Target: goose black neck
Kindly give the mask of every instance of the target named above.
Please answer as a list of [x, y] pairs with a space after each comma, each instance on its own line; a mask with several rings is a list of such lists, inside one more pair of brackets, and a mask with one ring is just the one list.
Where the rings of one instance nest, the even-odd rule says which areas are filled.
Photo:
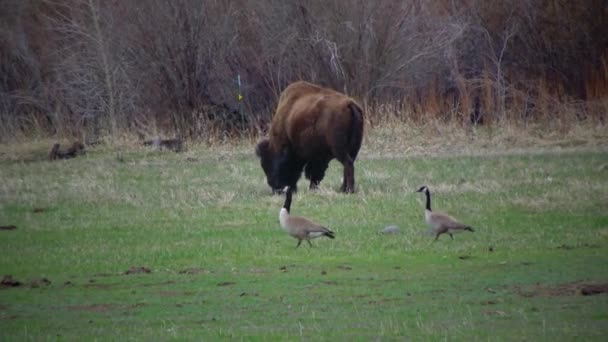
[[426, 209], [430, 211], [432, 211], [431, 208], [431, 203], [430, 192], [428, 189], [425, 191], [426, 199]]
[[286, 196], [283, 208], [285, 208], [289, 214], [290, 211], [290, 209], [292, 198], [292, 193], [290, 188], [286, 193]]

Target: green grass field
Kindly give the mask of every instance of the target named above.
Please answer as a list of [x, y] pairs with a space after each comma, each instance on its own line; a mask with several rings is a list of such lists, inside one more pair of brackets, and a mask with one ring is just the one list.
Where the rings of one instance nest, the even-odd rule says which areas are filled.
[[[154, 152], [140, 148], [100, 147], [77, 159], [53, 162], [44, 160], [46, 147], [12, 155], [5, 152], [0, 159], [0, 225], [16, 225], [16, 230], [0, 230], [0, 276], [11, 275], [23, 285], [0, 288], [0, 340], [205, 340], [228, 339], [284, 340], [301, 339], [326, 340], [604, 340], [608, 334], [608, 294], [582, 296], [579, 290], [589, 284], [608, 285], [608, 153], [601, 147], [574, 149], [522, 149], [494, 152], [491, 145], [479, 153], [473, 148], [436, 153], [377, 143], [369, 138], [356, 165], [357, 194], [340, 195], [341, 166], [333, 161], [319, 192], [309, 192], [303, 178], [291, 212], [312, 218], [336, 231], [336, 240], [319, 239], [295, 249], [296, 241], [279, 228], [278, 213], [284, 197], [271, 196], [251, 144], [214, 147], [194, 146], [186, 153]], [[423, 184], [432, 190], [434, 209], [450, 213], [476, 228], [476, 232], [456, 235], [453, 241], [445, 234], [435, 243], [423, 223], [423, 195], [413, 192]], [[378, 230], [393, 223], [402, 229], [399, 235], [381, 235]], [[148, 267], [152, 273], [123, 274], [132, 267]]]

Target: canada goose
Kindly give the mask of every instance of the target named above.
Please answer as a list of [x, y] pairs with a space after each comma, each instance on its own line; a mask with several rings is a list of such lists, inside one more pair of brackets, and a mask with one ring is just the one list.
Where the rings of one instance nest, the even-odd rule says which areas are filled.
[[415, 192], [424, 192], [426, 196], [425, 221], [432, 231], [436, 236], [435, 240], [437, 240], [441, 234], [446, 233], [453, 239], [453, 233], [458, 233], [466, 230], [468, 231], [475, 232], [472, 228], [459, 222], [455, 218], [443, 213], [433, 212], [431, 209], [431, 205], [430, 192], [427, 186], [422, 186]]
[[283, 190], [286, 194], [285, 202], [279, 213], [279, 221], [282, 228], [291, 236], [298, 240], [296, 248], [300, 246], [302, 240], [306, 240], [311, 247], [313, 246], [310, 240], [318, 237], [325, 236], [334, 239], [336, 235], [332, 231], [305, 218], [296, 216], [290, 216], [290, 209], [292, 198], [292, 190], [288, 185]]

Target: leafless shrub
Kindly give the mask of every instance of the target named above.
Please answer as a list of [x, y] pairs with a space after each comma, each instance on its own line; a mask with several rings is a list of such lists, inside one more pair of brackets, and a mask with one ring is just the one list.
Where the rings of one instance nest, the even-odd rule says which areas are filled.
[[261, 132], [269, 121], [280, 91], [293, 81], [303, 79], [349, 93], [370, 107], [368, 121], [382, 121], [386, 112], [414, 122], [454, 121], [464, 125], [491, 125], [506, 122], [578, 122], [590, 119], [604, 124], [608, 83], [604, 0], [586, 0], [582, 2], [522, 0], [507, 2], [497, 0], [377, 1], [353, 0], [268, 0], [254, 1], [232, 0], [144, 0], [122, 1], [80, 0], [0, 0], [0, 133], [3, 139], [22, 134], [44, 134], [88, 140], [107, 134], [160, 134], [204, 140], [241, 135], [247, 130]]

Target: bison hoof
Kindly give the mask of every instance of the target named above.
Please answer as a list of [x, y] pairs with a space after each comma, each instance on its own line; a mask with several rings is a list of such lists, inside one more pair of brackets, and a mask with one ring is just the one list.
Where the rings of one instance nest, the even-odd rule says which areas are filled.
[[350, 194], [355, 192], [353, 188], [349, 187], [348, 188], [344, 187], [341, 187], [340, 191], [344, 193], [346, 193]]

